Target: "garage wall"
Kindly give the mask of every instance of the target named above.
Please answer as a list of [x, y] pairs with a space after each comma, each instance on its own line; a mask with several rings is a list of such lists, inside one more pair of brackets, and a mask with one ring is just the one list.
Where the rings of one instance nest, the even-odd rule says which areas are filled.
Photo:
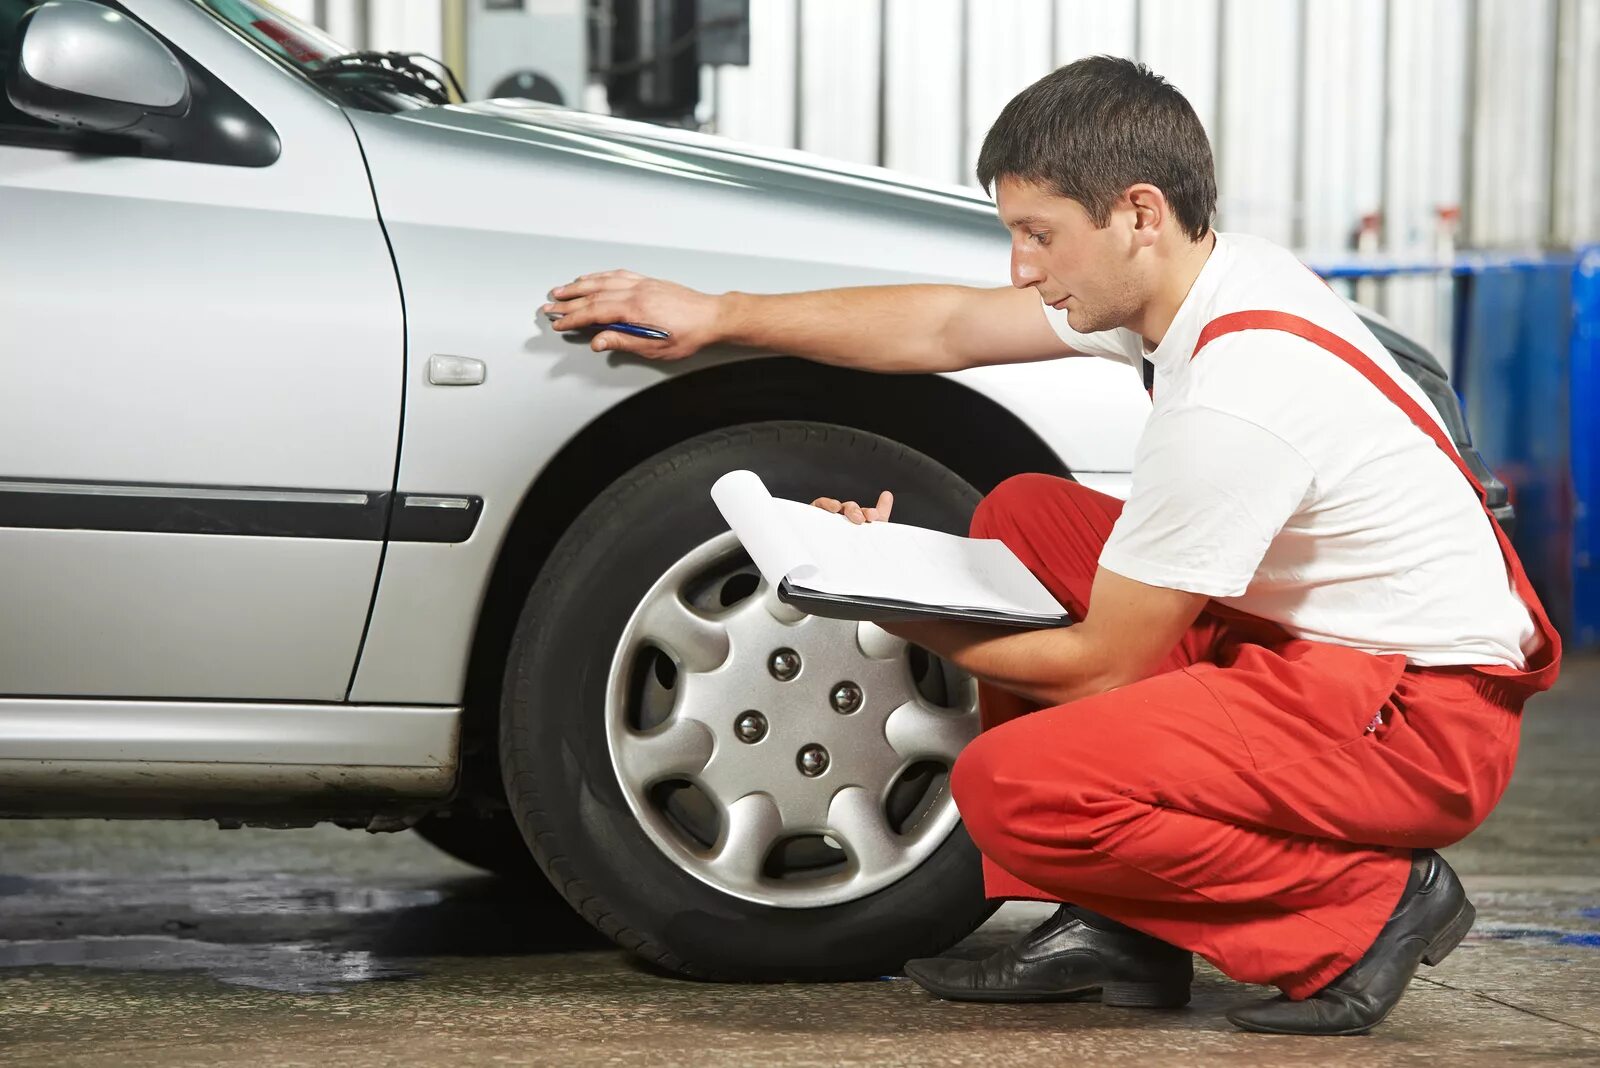
[[[751, 0], [751, 64], [707, 72], [705, 117], [716, 132], [757, 143], [801, 147], [840, 158], [889, 166], [935, 180], [967, 183], [987, 124], [1014, 93], [1059, 64], [1100, 52], [1139, 57], [1184, 90], [1213, 138], [1219, 169], [1221, 226], [1263, 234], [1323, 260], [1355, 248], [1428, 258], [1460, 247], [1522, 248], [1600, 240], [1600, 0]], [[352, 46], [441, 52], [441, 0], [279, 0], [281, 7], [321, 23]], [[1385, 297], [1392, 313], [1410, 318], [1435, 304], [1436, 282], [1394, 282]]]

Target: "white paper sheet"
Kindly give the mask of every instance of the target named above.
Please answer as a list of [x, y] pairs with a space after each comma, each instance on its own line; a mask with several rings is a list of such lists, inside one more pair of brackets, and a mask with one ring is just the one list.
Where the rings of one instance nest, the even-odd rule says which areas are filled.
[[1065, 609], [1002, 542], [992, 539], [972, 539], [893, 522], [857, 524], [808, 504], [771, 497], [758, 476], [748, 471], [733, 471], [719, 479], [712, 489], [713, 499], [766, 580], [775, 586], [785, 577], [794, 585], [836, 595], [888, 599], [943, 607], [1041, 615], [1062, 614]]

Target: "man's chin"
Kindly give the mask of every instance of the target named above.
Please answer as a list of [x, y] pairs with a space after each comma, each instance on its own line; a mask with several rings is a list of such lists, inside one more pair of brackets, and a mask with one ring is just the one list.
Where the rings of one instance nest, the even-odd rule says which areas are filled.
[[1080, 304], [1074, 303], [1073, 305], [1064, 307], [1068, 325], [1075, 331], [1082, 334], [1097, 333], [1114, 328], [1116, 324], [1103, 321], [1103, 317], [1094, 315]]

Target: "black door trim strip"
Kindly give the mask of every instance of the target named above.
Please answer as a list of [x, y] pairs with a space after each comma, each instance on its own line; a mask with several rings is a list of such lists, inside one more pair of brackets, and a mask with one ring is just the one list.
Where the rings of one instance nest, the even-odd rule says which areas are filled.
[[[0, 527], [382, 541], [390, 497], [388, 491], [335, 491], [291, 488], [76, 481], [27, 478], [0, 478]], [[392, 537], [398, 541], [457, 542], [470, 538], [482, 509], [482, 498], [459, 495], [401, 495]], [[410, 498], [425, 503], [404, 508]], [[428, 506], [435, 501], [458, 502], [442, 506]]]

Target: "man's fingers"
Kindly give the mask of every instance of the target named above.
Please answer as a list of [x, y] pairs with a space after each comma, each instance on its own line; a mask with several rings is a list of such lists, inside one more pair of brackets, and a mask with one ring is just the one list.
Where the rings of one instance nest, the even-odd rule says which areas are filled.
[[866, 521], [866, 518], [857, 502], [851, 501], [844, 502], [831, 498], [816, 498], [811, 505], [836, 514], [840, 514], [854, 523], [859, 524]]
[[643, 338], [614, 331], [602, 331], [594, 336], [590, 342], [591, 349], [596, 352], [610, 350], [627, 352], [648, 358], [653, 358], [667, 355], [672, 346], [671, 340]]
[[553, 328], [559, 332], [569, 332], [600, 323], [625, 322], [631, 321], [626, 302], [613, 297], [596, 296], [580, 300], [570, 301], [544, 306], [550, 310], [545, 312]]
[[615, 270], [582, 275], [570, 282], [557, 286], [550, 290], [548, 295], [550, 300], [568, 300], [611, 289], [626, 288], [641, 280], [642, 276], [626, 271]]
[[584, 298], [574, 298], [569, 300], [553, 301], [540, 306], [539, 312], [549, 318], [554, 319], [581, 310], [586, 306], [587, 302]]
[[571, 282], [552, 288], [547, 295], [550, 300], [570, 300], [589, 295], [601, 288], [602, 282], [599, 278], [588, 276], [581, 276]]
[[854, 501], [842, 502], [836, 499], [823, 497], [814, 500], [811, 505], [841, 515], [858, 524], [869, 522], [886, 522], [889, 518], [893, 503], [893, 495], [888, 491], [882, 491], [876, 505], [871, 507], [863, 507]]

